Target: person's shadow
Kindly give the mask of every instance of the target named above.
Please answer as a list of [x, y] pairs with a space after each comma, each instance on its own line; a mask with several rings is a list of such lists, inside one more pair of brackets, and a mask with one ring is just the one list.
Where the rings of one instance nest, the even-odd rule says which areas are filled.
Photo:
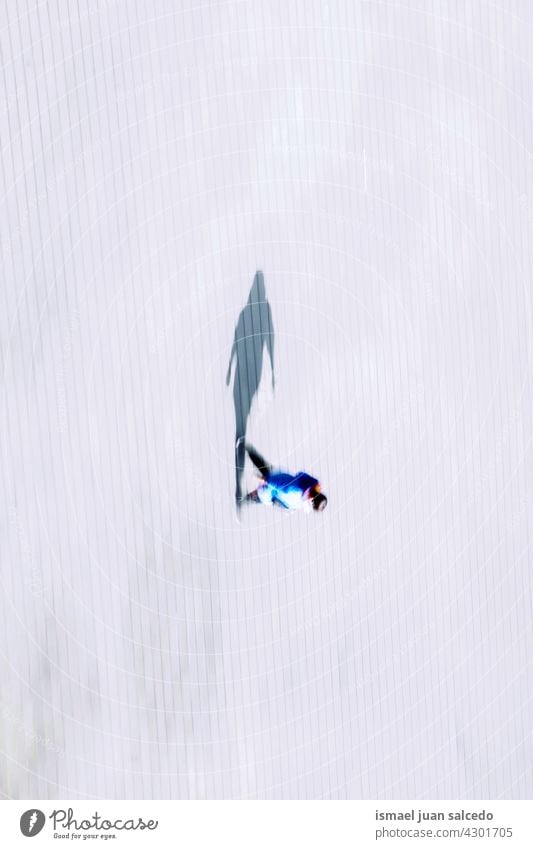
[[258, 270], [255, 275], [248, 299], [238, 318], [226, 379], [226, 386], [230, 383], [233, 360], [236, 362], [234, 375], [233, 394], [236, 424], [235, 449], [235, 461], [236, 483], [235, 493], [236, 503], [239, 508], [242, 499], [241, 482], [245, 461], [245, 443], [247, 423], [254, 397], [260, 385], [263, 361], [263, 353], [265, 344], [269, 354], [272, 370], [272, 386], [274, 390], [274, 334], [271, 309], [266, 297], [263, 272]]

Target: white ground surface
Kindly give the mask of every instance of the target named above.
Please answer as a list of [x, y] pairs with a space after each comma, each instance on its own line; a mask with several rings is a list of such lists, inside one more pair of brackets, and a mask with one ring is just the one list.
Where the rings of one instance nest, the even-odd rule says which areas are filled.
[[[533, 205], [531, 44], [533, 13], [528, 2], [303, 2], [109, 2], [9, 3], [1, 28], [1, 321], [2, 388], [0, 793], [5, 797], [214, 797], [337, 798], [532, 797], [531, 557], [531, 236]], [[319, 474], [331, 501], [322, 517], [249, 508], [239, 526], [233, 511], [233, 407], [225, 376], [235, 324], [257, 268], [263, 269], [276, 331], [276, 394], [271, 397], [268, 369], [252, 415], [248, 436], [275, 463]]]

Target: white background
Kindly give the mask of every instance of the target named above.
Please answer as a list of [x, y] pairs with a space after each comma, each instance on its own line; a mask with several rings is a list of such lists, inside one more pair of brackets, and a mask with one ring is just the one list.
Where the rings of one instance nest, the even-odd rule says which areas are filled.
[[[0, 794], [14, 798], [527, 798], [533, 792], [531, 722], [531, 286], [533, 199], [531, 88], [532, 11], [527, 2], [314, 2], [90, 2], [8, 3], [0, 33], [2, 422], [0, 661]], [[251, 506], [237, 523], [233, 503], [233, 403], [225, 378], [234, 329], [257, 269], [262, 268], [274, 319], [276, 392], [271, 396], [268, 368], [250, 420], [249, 437], [273, 463], [319, 476], [330, 501], [323, 515], [292, 515]]]

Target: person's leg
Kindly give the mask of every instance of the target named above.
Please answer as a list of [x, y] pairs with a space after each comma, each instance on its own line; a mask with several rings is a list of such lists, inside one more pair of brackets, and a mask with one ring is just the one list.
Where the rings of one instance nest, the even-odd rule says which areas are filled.
[[244, 437], [240, 432], [239, 434], [239, 427], [236, 434], [235, 451], [235, 462], [236, 482], [235, 497], [237, 505], [242, 501], [242, 489], [241, 484], [245, 463], [245, 444]]
[[255, 490], [246, 495], [243, 500], [246, 502], [250, 502], [259, 503], [260, 499], [259, 498], [258, 492], [259, 491]]
[[250, 458], [252, 462], [256, 467], [262, 476], [262, 477], [266, 478], [270, 474], [272, 470], [272, 466], [257, 452], [253, 446], [246, 444], [246, 449]]

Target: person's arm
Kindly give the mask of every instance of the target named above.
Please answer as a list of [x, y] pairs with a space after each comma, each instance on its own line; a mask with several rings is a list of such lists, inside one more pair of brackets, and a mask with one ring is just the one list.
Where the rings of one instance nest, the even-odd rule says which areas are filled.
[[257, 487], [258, 500], [265, 505], [271, 505], [276, 502], [271, 488], [268, 484], [264, 483]]
[[230, 382], [231, 376], [231, 372], [233, 360], [236, 354], [237, 344], [236, 338], [235, 337], [231, 351], [230, 358], [226, 378], [226, 384], [228, 387]]
[[270, 360], [271, 365], [272, 377], [272, 389], [275, 389], [274, 360], [274, 331], [270, 306], [268, 303], [268, 328], [266, 340], [266, 344]]

